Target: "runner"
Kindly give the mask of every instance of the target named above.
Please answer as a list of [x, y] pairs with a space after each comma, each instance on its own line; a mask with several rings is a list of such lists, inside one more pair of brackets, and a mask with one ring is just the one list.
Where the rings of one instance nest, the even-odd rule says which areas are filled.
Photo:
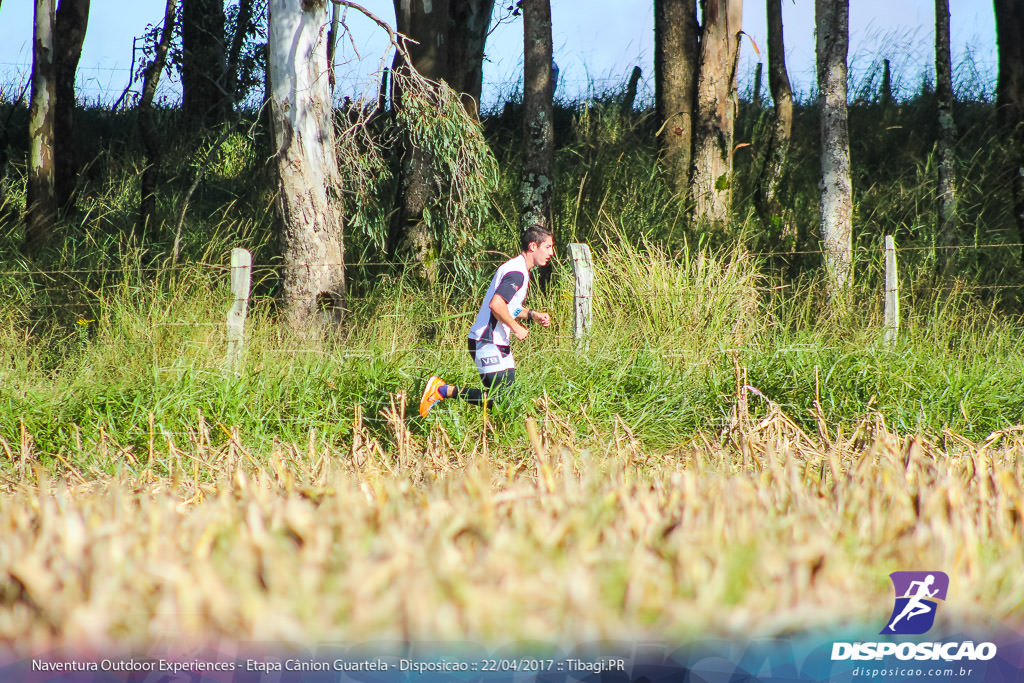
[[485, 404], [489, 411], [515, 381], [515, 363], [510, 346], [511, 336], [521, 341], [527, 338], [529, 330], [517, 320], [538, 322], [545, 327], [550, 327], [550, 314], [524, 307], [530, 277], [529, 272], [532, 267], [547, 265], [553, 255], [554, 247], [552, 232], [535, 224], [523, 232], [521, 239], [521, 253], [500, 266], [491, 281], [477, 317], [469, 333], [468, 347], [486, 389], [462, 388], [445, 384], [441, 378], [435, 375], [428, 380], [419, 407], [420, 416], [425, 418], [435, 404], [446, 398], [459, 398], [473, 404]]

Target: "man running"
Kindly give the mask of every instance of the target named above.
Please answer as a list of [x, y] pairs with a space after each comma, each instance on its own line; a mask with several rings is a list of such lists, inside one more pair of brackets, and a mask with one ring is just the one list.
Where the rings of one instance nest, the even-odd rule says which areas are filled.
[[435, 375], [428, 380], [419, 407], [420, 416], [425, 418], [435, 404], [446, 398], [459, 398], [473, 404], [485, 404], [488, 410], [514, 382], [515, 364], [510, 345], [511, 336], [524, 341], [530, 332], [519, 320], [538, 322], [545, 327], [550, 326], [550, 314], [523, 306], [528, 288], [531, 268], [548, 264], [554, 252], [552, 231], [534, 224], [521, 235], [521, 253], [500, 266], [491, 281], [477, 317], [469, 333], [468, 348], [480, 375], [485, 389], [461, 388], [445, 384], [441, 378]]

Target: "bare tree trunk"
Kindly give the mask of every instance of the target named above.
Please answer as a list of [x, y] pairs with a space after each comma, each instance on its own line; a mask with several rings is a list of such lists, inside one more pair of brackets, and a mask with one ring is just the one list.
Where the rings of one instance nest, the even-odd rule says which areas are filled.
[[224, 120], [228, 110], [225, 83], [226, 66], [224, 41], [225, 31], [225, 18], [222, 0], [182, 0], [182, 46], [183, 52], [182, 75], [182, 100], [184, 116], [189, 125], [200, 127], [210, 126]]
[[774, 108], [770, 124], [767, 148], [755, 198], [762, 219], [767, 225], [781, 218], [782, 209], [778, 200], [778, 192], [785, 174], [792, 131], [793, 115], [793, 96], [785, 59], [784, 32], [781, 7], [781, 0], [767, 0], [769, 81]]
[[753, 119], [756, 119], [763, 105], [762, 96], [763, 63], [759, 61], [755, 65], [755, 69], [753, 89], [751, 103], [751, 108], [754, 113]]
[[225, 84], [224, 88], [231, 107], [237, 104], [239, 98], [238, 91], [238, 72], [240, 65], [242, 48], [248, 35], [253, 31], [253, 0], [240, 0], [235, 30], [227, 55]]
[[692, 157], [693, 127], [696, 93], [699, 34], [695, 0], [655, 0], [655, 94], [657, 122], [659, 126], [658, 148], [667, 181], [677, 195], [687, 197]]
[[485, 43], [491, 15], [493, 10], [494, 0], [450, 0], [450, 34], [448, 56], [449, 63], [447, 81], [454, 90], [463, 94], [463, 104], [467, 111], [478, 118], [482, 86], [482, 69]]
[[732, 176], [732, 155], [737, 97], [736, 73], [738, 60], [742, 13], [742, 0], [702, 0], [703, 28], [701, 34], [696, 106], [697, 115], [694, 130], [693, 170], [691, 180], [691, 190], [695, 204], [695, 218], [702, 222], [721, 225], [727, 221], [730, 213]]
[[634, 66], [627, 84], [626, 92], [622, 104], [621, 112], [625, 115], [629, 115], [633, 110], [639, 82], [642, 76], [642, 69], [638, 66]]
[[335, 149], [335, 136], [327, 68], [324, 25], [327, 21], [327, 0], [271, 0], [269, 6], [269, 68], [272, 87], [271, 112], [275, 144], [275, 158], [279, 188], [276, 204], [280, 226], [280, 239], [283, 258], [283, 294], [286, 322], [294, 329], [314, 329], [324, 324], [340, 324], [345, 304], [343, 217], [340, 210], [340, 178]]
[[24, 249], [29, 255], [38, 252], [52, 237], [57, 210], [55, 192], [54, 144], [54, 119], [56, 76], [54, 56], [54, 35], [55, 13], [54, 0], [35, 0], [34, 17], [33, 64], [29, 127], [30, 149], [30, 164], [28, 169], [26, 227]]
[[342, 8], [339, 4], [332, 3], [331, 10], [331, 20], [327, 38], [327, 58], [329, 83], [332, 96], [336, 86], [335, 61], [336, 48]]
[[553, 153], [554, 143], [552, 117], [553, 88], [551, 63], [552, 59], [550, 0], [525, 0], [522, 5], [524, 20], [524, 158], [520, 188], [521, 230], [536, 224], [552, 229], [552, 221], [550, 200], [553, 183]]
[[[1012, 182], [1014, 213], [1021, 242], [1024, 242], [1024, 4], [1017, 0], [995, 0], [995, 8], [999, 63], [999, 71], [996, 103], [1001, 125], [1010, 133], [1015, 163], [1012, 172]], [[1024, 248], [1020, 257], [1024, 263]]]
[[380, 116], [388, 112], [388, 107], [390, 99], [391, 89], [390, 68], [385, 68], [382, 72], [378, 92], [377, 111], [376, 115]]
[[[936, 34], [935, 52], [936, 86], [939, 132], [937, 144], [938, 170], [937, 204], [938, 222], [938, 241], [941, 246], [954, 246], [957, 242], [958, 222], [956, 212], [954, 149], [956, 130], [953, 113], [952, 68], [951, 70], [949, 0], [935, 0]], [[940, 260], [946, 268], [952, 261], [952, 251], [947, 249]]]
[[880, 104], [883, 114], [887, 114], [891, 106], [892, 100], [891, 69], [890, 59], [883, 59], [883, 67], [882, 80], [880, 88]]
[[[436, 261], [440, 248], [439, 241], [424, 218], [424, 211], [438, 194], [441, 181], [435, 169], [432, 156], [403, 135], [400, 144], [400, 154], [398, 211], [394, 214], [389, 229], [388, 247], [392, 259], [413, 264], [418, 278], [432, 283], [437, 277]], [[448, 42], [449, 0], [438, 0], [434, 2], [411, 2], [407, 0], [395, 0], [397, 30], [418, 42], [409, 46], [409, 55], [412, 66], [423, 77], [435, 81], [444, 80], [448, 63]], [[402, 107], [402, 95], [393, 79], [395, 95], [393, 106]], [[397, 54], [393, 70], [397, 73], [406, 68]]]
[[155, 218], [156, 199], [155, 195], [160, 162], [160, 145], [153, 112], [153, 102], [160, 77], [166, 65], [166, 57], [173, 35], [176, 16], [176, 0], [167, 0], [165, 7], [164, 22], [160, 39], [151, 62], [146, 66], [143, 76], [143, 91], [138, 107], [138, 126], [145, 153], [145, 165], [140, 182], [140, 205], [135, 234], [144, 241], [150, 234]]
[[847, 110], [847, 72], [849, 0], [816, 0], [815, 8], [818, 96], [820, 114], [822, 179], [821, 184], [820, 217], [826, 264], [830, 285], [830, 294], [835, 301], [851, 284], [853, 275], [852, 252], [852, 191]]
[[75, 151], [74, 121], [76, 104], [75, 81], [83, 43], [87, 28], [90, 0], [61, 0], [56, 12], [55, 35], [56, 59], [55, 157], [56, 168], [55, 181], [57, 204], [63, 210], [70, 208], [75, 181], [79, 166]]

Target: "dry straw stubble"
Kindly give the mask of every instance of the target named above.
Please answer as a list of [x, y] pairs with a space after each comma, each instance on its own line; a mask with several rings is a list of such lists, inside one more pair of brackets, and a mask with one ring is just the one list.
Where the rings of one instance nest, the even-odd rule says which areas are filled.
[[[612, 434], [579, 433], [547, 408], [529, 451], [484, 454], [481, 440], [455, 445], [438, 424], [423, 439], [397, 428], [384, 444], [356, 424], [353, 442], [337, 448], [311, 435], [308, 445], [281, 447], [264, 457], [246, 452], [239, 436], [203, 454], [212, 469], [201, 476], [156, 476], [151, 470], [111, 477], [52, 479], [41, 469], [10, 485], [0, 508], [0, 639], [12, 654], [69, 646], [93, 649], [261, 641], [295, 645], [394, 638], [505, 643], [526, 640], [560, 643], [601, 638], [685, 638], [699, 633], [774, 634], [819, 626], [876, 621], [891, 603], [887, 574], [895, 569], [939, 568], [953, 577], [949, 600], [939, 619], [981, 625], [1020, 619], [1022, 543], [1024, 431], [1006, 430], [977, 445], [948, 433], [945, 445], [892, 433], [878, 415], [866, 418], [849, 438], [823, 427], [807, 435], [773, 404], [761, 418], [752, 418], [741, 400], [723, 434], [666, 454], [646, 451], [619, 419]], [[400, 395], [388, 409], [394, 426], [404, 405]]]

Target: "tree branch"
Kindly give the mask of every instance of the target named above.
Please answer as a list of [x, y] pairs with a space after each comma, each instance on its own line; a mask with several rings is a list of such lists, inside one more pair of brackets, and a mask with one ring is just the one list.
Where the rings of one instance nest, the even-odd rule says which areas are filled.
[[330, 0], [335, 4], [354, 9], [360, 12], [387, 32], [392, 45], [399, 49], [403, 56], [408, 57], [408, 52], [406, 46], [407, 43], [418, 44], [418, 41], [414, 40], [392, 28], [387, 22], [381, 19], [363, 6], [349, 0]]

